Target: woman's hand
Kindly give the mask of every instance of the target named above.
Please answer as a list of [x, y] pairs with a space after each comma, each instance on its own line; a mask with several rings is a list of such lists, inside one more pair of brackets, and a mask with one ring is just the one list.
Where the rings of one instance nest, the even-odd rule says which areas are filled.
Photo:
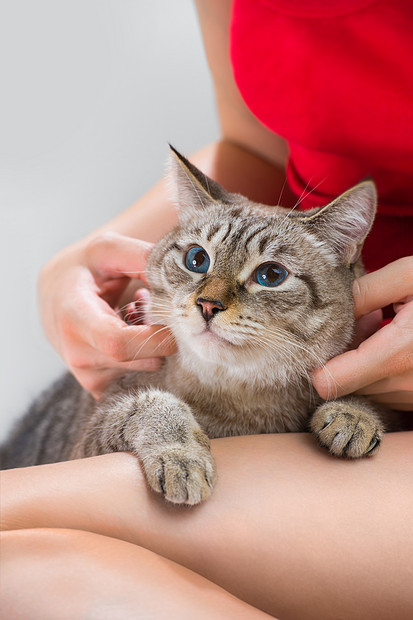
[[145, 266], [152, 244], [114, 233], [103, 233], [90, 240], [81, 242], [61, 252], [46, 265], [41, 274], [39, 282], [39, 303], [44, 328], [48, 337], [81, 385], [98, 399], [110, 382], [129, 371], [150, 371], [158, 369], [161, 364], [161, 357], [170, 354], [175, 350], [171, 334], [165, 327], [144, 325], [129, 325], [124, 322], [116, 307], [131, 278], [145, 282]]
[[[128, 234], [156, 241], [170, 231], [177, 224], [177, 212], [170, 201], [167, 181], [162, 180], [136, 203], [102, 228], [116, 232], [101, 232], [62, 251], [45, 266], [39, 279], [39, 303], [42, 320], [46, 334], [80, 384], [98, 398], [111, 381], [128, 371], [156, 370], [161, 364], [160, 358], [174, 352], [175, 348], [171, 334], [164, 326], [127, 325], [116, 310], [130, 279], [145, 280], [146, 261], [152, 245], [123, 234]], [[263, 128], [252, 116], [239, 97], [240, 111], [234, 103], [226, 112], [225, 133], [245, 136], [238, 141], [246, 146], [241, 146], [225, 138], [206, 146], [191, 157], [192, 162], [231, 191], [241, 192], [260, 202], [268, 202], [283, 191], [285, 176], [276, 159], [283, 159], [286, 148], [282, 139]], [[248, 148], [248, 136], [254, 136], [253, 143], [266, 145], [259, 154]], [[274, 162], [270, 164], [269, 151], [276, 154]], [[134, 318], [134, 312], [127, 311]], [[228, 100], [227, 93], [222, 99]]]
[[[353, 289], [356, 319], [360, 319], [360, 328], [374, 333], [361, 342], [357, 348], [334, 358], [325, 365], [325, 369], [317, 369], [313, 374], [313, 384], [320, 396], [327, 399], [355, 392], [369, 397], [393, 409], [413, 411], [413, 257], [405, 257], [394, 262], [381, 269], [366, 275], [355, 281]], [[396, 314], [390, 323], [374, 332], [374, 326], [377, 326], [377, 311], [392, 303]]]

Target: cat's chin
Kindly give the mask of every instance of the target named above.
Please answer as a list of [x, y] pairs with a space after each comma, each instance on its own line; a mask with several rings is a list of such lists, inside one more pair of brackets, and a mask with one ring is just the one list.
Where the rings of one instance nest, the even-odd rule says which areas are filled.
[[213, 331], [206, 330], [201, 333], [191, 337], [186, 343], [186, 349], [191, 351], [199, 359], [219, 365], [228, 363], [229, 361], [233, 364], [236, 358], [235, 354], [237, 351], [239, 359], [239, 347], [230, 342]]
[[190, 332], [175, 334], [179, 349], [187, 355], [215, 364], [225, 364], [229, 362], [234, 363], [239, 357], [242, 347], [229, 340], [214, 330], [210, 329], [203, 329], [202, 331], [191, 333]]
[[281, 385], [296, 379], [301, 374], [296, 370], [286, 369], [285, 360], [274, 351], [268, 358], [268, 352], [264, 349], [258, 354], [255, 346], [251, 349], [251, 343], [239, 335], [235, 334], [228, 334], [218, 329], [205, 328], [198, 331], [195, 327], [187, 331], [175, 331], [175, 335], [182, 366], [197, 375], [200, 380], [210, 384], [212, 375], [216, 381], [229, 380], [236, 380], [247, 381], [253, 384], [272, 385], [276, 382]]
[[197, 367], [192, 361], [202, 362], [203, 373], [207, 373], [219, 368], [224, 369], [231, 375], [240, 373], [244, 376], [248, 375], [251, 368], [251, 357], [244, 348], [242, 343], [235, 343], [229, 340], [215, 331], [210, 330], [206, 330], [186, 338], [184, 342], [178, 342], [178, 347], [186, 360], [185, 365], [193, 368]]
[[202, 346], [216, 347], [219, 349], [223, 347], [231, 347], [231, 348], [239, 346], [235, 343], [229, 340], [220, 334], [215, 331], [209, 330], [205, 330], [197, 336], [199, 344]]

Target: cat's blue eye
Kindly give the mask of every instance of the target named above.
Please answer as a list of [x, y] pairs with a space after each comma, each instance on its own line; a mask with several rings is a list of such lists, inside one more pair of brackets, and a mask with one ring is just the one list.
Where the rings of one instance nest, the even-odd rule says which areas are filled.
[[276, 263], [264, 263], [257, 268], [254, 272], [253, 276], [253, 280], [259, 284], [266, 287], [275, 287], [281, 284], [288, 276], [288, 271], [282, 266]]
[[210, 264], [210, 259], [208, 254], [205, 249], [199, 246], [194, 246], [187, 251], [185, 258], [185, 265], [187, 269], [193, 272], [200, 273], [205, 273], [208, 271]]

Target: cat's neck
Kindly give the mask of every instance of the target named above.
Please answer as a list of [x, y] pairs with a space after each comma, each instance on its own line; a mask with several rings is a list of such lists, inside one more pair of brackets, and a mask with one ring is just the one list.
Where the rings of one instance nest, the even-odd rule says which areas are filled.
[[295, 385], [302, 385], [303, 381], [308, 381], [310, 373], [303, 373], [302, 369], [298, 371], [293, 365], [279, 364], [265, 364], [260, 358], [252, 359], [247, 363], [228, 364], [209, 360], [195, 354], [191, 351], [181, 347], [175, 355], [167, 360], [166, 373], [174, 380], [180, 381], [184, 377], [189, 381], [193, 381], [203, 386], [204, 389], [216, 392], [233, 392], [238, 389], [244, 390], [246, 386], [255, 393], [262, 390], [276, 392], [282, 391]]
[[309, 410], [309, 403], [315, 402], [313, 390], [309, 379], [301, 376], [291, 376], [289, 382], [286, 375], [269, 370], [265, 372], [247, 372], [241, 373], [239, 369], [229, 368], [224, 365], [210, 363], [200, 360], [189, 359], [179, 353], [167, 359], [164, 369], [164, 387], [190, 405], [202, 427], [211, 438], [232, 435], [292, 431], [303, 431]]

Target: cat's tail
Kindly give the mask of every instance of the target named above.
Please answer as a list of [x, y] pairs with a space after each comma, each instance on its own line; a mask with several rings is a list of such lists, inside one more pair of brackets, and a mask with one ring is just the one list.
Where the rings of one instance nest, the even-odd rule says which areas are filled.
[[56, 381], [35, 400], [26, 413], [17, 423], [12, 430], [9, 437], [0, 448], [0, 469], [11, 469], [61, 461], [66, 459], [67, 448], [70, 444], [72, 437], [77, 431], [75, 419], [78, 408], [78, 402], [82, 389], [73, 376], [68, 373]]

